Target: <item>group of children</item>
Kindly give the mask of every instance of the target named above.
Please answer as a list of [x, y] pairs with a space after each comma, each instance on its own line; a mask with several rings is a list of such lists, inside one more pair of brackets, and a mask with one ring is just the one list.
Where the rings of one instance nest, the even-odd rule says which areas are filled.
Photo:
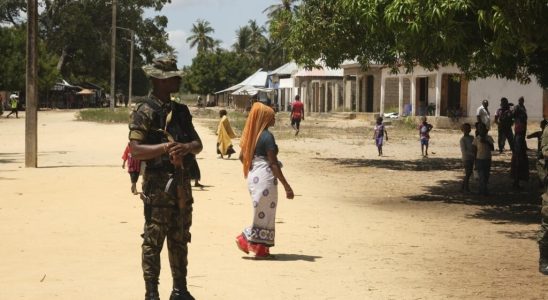
[[[423, 157], [428, 157], [428, 149], [430, 137], [429, 133], [433, 129], [432, 125], [428, 123], [426, 117], [421, 117], [421, 122], [418, 127], [419, 132], [419, 136], [421, 147], [421, 152]], [[378, 117], [376, 123], [374, 127], [374, 135], [373, 137], [378, 150], [378, 157], [383, 155], [382, 149], [384, 142], [384, 140], [388, 141], [388, 135], [382, 117]]]
[[[461, 128], [463, 135], [460, 141], [460, 145], [465, 175], [462, 185], [462, 192], [470, 192], [469, 185], [470, 179], [475, 165], [479, 179], [479, 194], [484, 195], [488, 195], [488, 190], [487, 186], [489, 178], [491, 166], [491, 161], [492, 157], [491, 152], [494, 151], [494, 140], [488, 133], [486, 126], [482, 123], [478, 123], [476, 128], [477, 132], [475, 137], [470, 134], [472, 126], [468, 123], [464, 123]], [[427, 118], [423, 116], [418, 127], [421, 150], [422, 157], [428, 157], [428, 149], [430, 137], [430, 132], [434, 127], [427, 122]], [[374, 128], [374, 138], [378, 151], [379, 156], [383, 155], [382, 149], [384, 140], [388, 140], [388, 136], [385, 125], [383, 123], [383, 118], [379, 117]]]
[[482, 123], [478, 123], [476, 129], [477, 129], [476, 136], [474, 137], [470, 135], [471, 129], [471, 125], [468, 123], [464, 123], [461, 127], [463, 134], [460, 140], [460, 145], [465, 175], [462, 185], [462, 191], [466, 192], [470, 192], [469, 183], [475, 164], [479, 181], [479, 195], [488, 195], [488, 190], [487, 186], [490, 174], [492, 157], [492, 151], [495, 151], [493, 138], [489, 135], [486, 126]]

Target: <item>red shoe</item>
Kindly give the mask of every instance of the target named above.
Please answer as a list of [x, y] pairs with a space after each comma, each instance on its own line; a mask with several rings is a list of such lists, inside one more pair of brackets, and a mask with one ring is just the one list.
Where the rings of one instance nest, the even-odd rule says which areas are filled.
[[243, 235], [244, 234], [240, 234], [240, 235], [236, 237], [236, 244], [238, 248], [242, 251], [247, 254], [249, 253], [249, 245], [246, 239]]
[[262, 244], [249, 244], [249, 248], [254, 254], [255, 252], [255, 258], [266, 258], [270, 256], [269, 249], [270, 248]]

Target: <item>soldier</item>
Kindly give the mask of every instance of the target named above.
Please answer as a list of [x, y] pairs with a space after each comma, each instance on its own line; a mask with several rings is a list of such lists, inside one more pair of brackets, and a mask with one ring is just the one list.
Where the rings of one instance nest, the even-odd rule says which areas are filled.
[[538, 159], [539, 164], [537, 168], [539, 172], [538, 171], [539, 178], [543, 184], [544, 193], [542, 194], [541, 223], [540, 230], [538, 235], [539, 253], [539, 272], [545, 275], [548, 275], [548, 206], [547, 171], [546, 160], [544, 159], [548, 157], [548, 130], [544, 129], [542, 136], [541, 145], [541, 152]]
[[163, 57], [153, 61], [152, 65], [143, 66], [143, 70], [151, 80], [153, 88], [147, 100], [138, 104], [132, 113], [129, 125], [129, 135], [131, 150], [134, 157], [146, 163], [143, 179], [141, 199], [143, 200], [145, 220], [142, 249], [142, 267], [146, 287], [145, 300], [154, 300], [159, 299], [158, 287], [160, 270], [160, 253], [166, 237], [173, 282], [173, 290], [169, 300], [181, 300], [194, 299], [187, 289], [187, 244], [191, 239], [190, 231], [193, 197], [192, 199], [189, 171], [184, 167], [189, 165], [193, 155], [202, 151], [202, 143], [192, 123], [192, 118], [186, 105], [170, 101], [170, 94], [178, 91], [181, 83], [182, 72], [177, 69], [175, 57]]

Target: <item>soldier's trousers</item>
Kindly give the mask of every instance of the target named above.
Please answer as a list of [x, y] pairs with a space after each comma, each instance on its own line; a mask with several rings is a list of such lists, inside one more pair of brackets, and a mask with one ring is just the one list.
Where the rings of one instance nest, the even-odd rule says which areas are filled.
[[514, 136], [511, 128], [508, 129], [500, 128], [498, 130], [498, 142], [499, 150], [500, 150], [504, 149], [505, 143], [507, 139], [510, 148], [513, 152], [514, 146]]
[[[167, 238], [168, 255], [173, 279], [174, 283], [186, 285], [188, 245], [191, 239], [190, 228], [192, 221], [192, 196], [190, 195], [185, 208], [181, 212], [175, 205], [171, 206], [155, 206], [149, 207], [149, 215], [146, 219], [144, 229], [142, 249], [142, 266], [144, 279], [148, 282], [158, 282], [161, 267], [160, 260], [160, 254], [164, 242]], [[190, 184], [188, 183], [188, 194], [190, 194]]]
[[539, 247], [543, 249], [548, 250], [548, 192], [546, 191], [544, 192], [542, 196], [542, 200], [541, 217], [542, 217], [540, 229], [539, 231], [537, 240], [539, 244]]

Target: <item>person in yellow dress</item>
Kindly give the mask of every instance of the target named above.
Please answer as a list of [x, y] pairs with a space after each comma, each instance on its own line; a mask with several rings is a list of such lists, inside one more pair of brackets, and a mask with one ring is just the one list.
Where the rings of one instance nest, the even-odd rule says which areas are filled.
[[218, 137], [217, 142], [217, 154], [220, 154], [220, 158], [223, 158], [226, 154], [230, 159], [230, 156], [236, 152], [234, 151], [231, 139], [237, 137], [233, 130], [227, 117], [227, 111], [223, 109], [219, 111], [220, 120], [218, 126], [217, 133]]

